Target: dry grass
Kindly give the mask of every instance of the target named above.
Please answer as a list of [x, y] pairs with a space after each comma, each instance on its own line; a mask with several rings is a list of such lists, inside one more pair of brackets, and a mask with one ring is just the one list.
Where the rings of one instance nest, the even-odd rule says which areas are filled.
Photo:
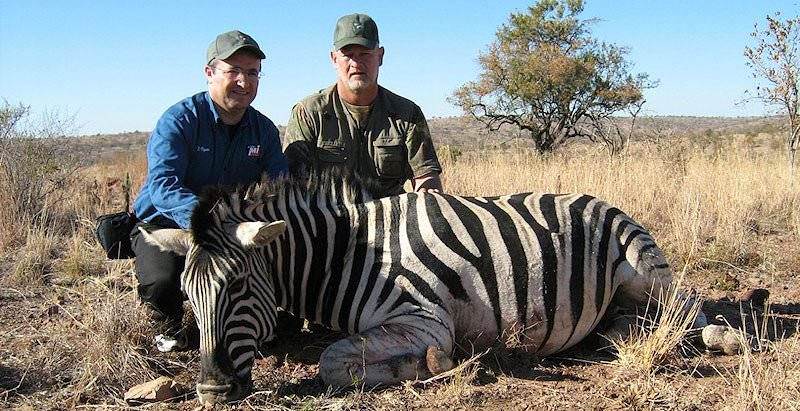
[[671, 290], [667, 290], [665, 296], [659, 297], [657, 302], [653, 302], [656, 312], [657, 324], [651, 328], [649, 319], [644, 319], [642, 326], [633, 329], [629, 338], [624, 341], [610, 341], [617, 352], [616, 364], [622, 368], [643, 375], [651, 375], [661, 370], [681, 364], [680, 359], [682, 355], [679, 349], [687, 340], [694, 321], [700, 311], [702, 303], [700, 299], [692, 298], [679, 291], [680, 281]]
[[730, 408], [741, 410], [757, 410], [800, 409], [800, 335], [797, 327], [793, 330], [783, 330], [793, 335], [776, 341], [769, 340], [770, 334], [779, 334], [776, 323], [776, 318], [771, 315], [771, 305], [768, 301], [763, 310], [766, 315], [760, 315], [754, 310], [750, 311], [749, 319], [753, 325], [753, 335], [749, 335], [743, 330], [739, 330], [738, 338], [740, 355], [738, 357], [737, 367], [726, 376], [736, 390], [736, 407]]
[[[448, 371], [417, 383], [420, 388], [433, 387], [430, 397], [438, 399], [437, 403], [430, 405], [442, 409], [447, 408], [451, 409], [460, 408], [467, 409], [474, 408], [480, 404], [473, 395], [475, 392], [475, 384], [478, 377], [479, 368], [482, 366], [479, 361], [487, 352], [476, 354], [464, 360], [456, 365], [456, 367]], [[406, 389], [419, 398], [420, 396], [410, 383]]]
[[65, 245], [64, 254], [55, 264], [54, 271], [59, 274], [61, 284], [78, 282], [88, 277], [105, 274], [104, 260], [104, 256], [95, 243], [93, 245], [93, 240], [84, 238], [84, 236], [76, 235], [67, 241]]
[[749, 342], [745, 339], [740, 340], [742, 353], [739, 357], [737, 371], [729, 378], [736, 389], [736, 400], [732, 409], [749, 410], [771, 410], [800, 409], [800, 338], [796, 335], [774, 344], [772, 348], [766, 352], [760, 353], [751, 352]]
[[[49, 407], [35, 392], [42, 385], [56, 391], [51, 399], [70, 406], [88, 403], [116, 404], [128, 387], [148, 380], [181, 363], [169, 359], [152, 357], [152, 330], [143, 310], [136, 301], [131, 262], [107, 262], [93, 235], [93, 221], [97, 215], [120, 210], [124, 207], [123, 183], [126, 171], [120, 171], [119, 166], [131, 167], [130, 173], [144, 172], [143, 167], [122, 161], [111, 165], [98, 165], [81, 170], [71, 182], [51, 198], [44, 198], [43, 212], [37, 215], [35, 220], [20, 218], [17, 214], [1, 213], [0, 236], [15, 238], [2, 244], [9, 253], [4, 262], [6, 269], [1, 278], [2, 284], [24, 295], [34, 296], [23, 303], [34, 313], [27, 320], [31, 333], [11, 334], [11, 345], [23, 347], [27, 338], [33, 338], [36, 349], [28, 351], [26, 361], [6, 361], [14, 371], [31, 369], [16, 390], [7, 392], [27, 399], [26, 403]], [[0, 210], [7, 208], [6, 198], [0, 194]], [[41, 332], [46, 338], [37, 337]]]
[[152, 330], [149, 325], [144, 308], [136, 303], [134, 293], [127, 291], [119, 291], [96, 283], [96, 295], [87, 296], [95, 309], [88, 312], [86, 318], [82, 321], [84, 354], [80, 359], [78, 366], [81, 371], [77, 384], [76, 395], [89, 395], [99, 399], [106, 397], [121, 398], [126, 388], [147, 380], [157, 377], [157, 365], [160, 361], [153, 359], [148, 351], [152, 351]]
[[641, 409], [656, 410], [660, 409], [667, 410], [677, 408], [679, 393], [673, 385], [660, 379], [656, 378], [651, 375], [644, 376], [631, 372], [613, 380], [614, 390], [618, 391], [618, 395], [615, 398], [615, 408], [640, 410]]
[[58, 237], [41, 228], [32, 225], [27, 232], [23, 246], [12, 252], [10, 268], [7, 275], [3, 280], [6, 285], [25, 288], [45, 285], [58, 250]]

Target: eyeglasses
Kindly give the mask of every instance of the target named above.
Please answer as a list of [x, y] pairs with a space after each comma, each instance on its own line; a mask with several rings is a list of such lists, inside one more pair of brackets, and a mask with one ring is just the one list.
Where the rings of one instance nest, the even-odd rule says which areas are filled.
[[214, 66], [213, 65], [211, 69], [220, 71], [226, 78], [231, 80], [238, 79], [240, 75], [244, 75], [248, 80], [252, 81], [256, 81], [264, 76], [260, 71], [255, 69], [251, 69], [246, 71], [239, 67], [233, 67], [229, 69], [224, 69], [224, 70]]

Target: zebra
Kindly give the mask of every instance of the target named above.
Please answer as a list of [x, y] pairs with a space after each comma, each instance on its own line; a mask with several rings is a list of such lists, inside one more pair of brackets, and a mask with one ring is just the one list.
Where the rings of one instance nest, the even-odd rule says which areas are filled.
[[180, 283], [191, 305], [200, 331], [201, 373], [196, 392], [204, 403], [242, 399], [252, 388], [251, 371], [259, 343], [273, 337], [278, 307], [310, 321], [350, 334], [326, 348], [319, 359], [319, 375], [330, 387], [389, 384], [434, 375], [453, 368], [451, 357], [455, 346], [467, 341], [475, 347], [492, 345], [499, 339], [513, 337], [517, 349], [543, 356], [565, 350], [583, 339], [596, 328], [610, 306], [642, 307], [653, 294], [669, 288], [673, 278], [666, 259], [648, 231], [616, 207], [589, 195], [524, 193], [492, 197], [469, 197], [438, 193], [409, 193], [373, 200], [357, 179], [347, 175], [304, 183], [289, 179], [229, 191], [215, 190], [204, 194], [193, 214], [190, 230], [142, 230], [147, 241], [187, 257]]

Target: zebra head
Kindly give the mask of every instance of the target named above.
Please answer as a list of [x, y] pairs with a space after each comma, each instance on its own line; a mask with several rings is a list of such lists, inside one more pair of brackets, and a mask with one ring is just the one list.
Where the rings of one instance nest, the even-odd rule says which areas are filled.
[[166, 229], [149, 232], [142, 230], [145, 240], [167, 251], [186, 256], [186, 263], [181, 278], [181, 286], [191, 305], [200, 333], [201, 375], [196, 387], [201, 403], [218, 403], [238, 400], [248, 395], [252, 388], [251, 371], [258, 342], [272, 335], [275, 323], [276, 305], [267, 262], [261, 250], [284, 232], [286, 225], [283, 220], [271, 222], [243, 222], [210, 225], [200, 232], [194, 224], [192, 230]]

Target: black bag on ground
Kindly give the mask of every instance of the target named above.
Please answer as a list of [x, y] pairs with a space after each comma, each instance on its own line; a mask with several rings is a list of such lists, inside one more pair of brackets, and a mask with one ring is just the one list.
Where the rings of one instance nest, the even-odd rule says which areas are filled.
[[108, 258], [113, 259], [126, 259], [135, 257], [131, 246], [130, 237], [130, 233], [138, 221], [137, 217], [132, 213], [126, 211], [99, 216], [97, 219], [97, 226], [95, 232], [97, 239], [105, 251]]

